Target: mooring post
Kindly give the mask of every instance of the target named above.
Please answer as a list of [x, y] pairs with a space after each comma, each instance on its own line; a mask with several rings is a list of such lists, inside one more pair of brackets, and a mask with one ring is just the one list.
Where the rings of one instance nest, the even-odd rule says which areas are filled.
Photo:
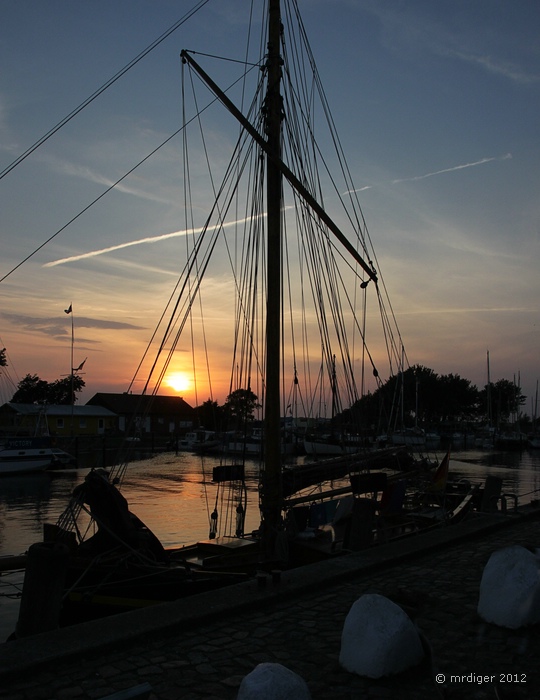
[[15, 635], [16, 638], [24, 637], [58, 628], [60, 611], [62, 603], [69, 550], [66, 545], [54, 542], [42, 542], [29, 546], [19, 614]]

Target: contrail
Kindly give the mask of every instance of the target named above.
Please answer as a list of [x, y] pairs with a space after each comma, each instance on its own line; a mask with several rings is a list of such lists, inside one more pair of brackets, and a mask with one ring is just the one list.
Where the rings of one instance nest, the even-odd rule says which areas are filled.
[[[170, 233], [136, 240], [81, 254], [52, 261], [44, 264], [43, 267], [51, 267], [94, 257], [114, 251], [125, 248], [142, 244], [155, 243], [171, 238], [184, 236], [194, 231], [177, 231]], [[194, 233], [200, 233], [203, 229], [197, 229]]]
[[[122, 249], [142, 244], [151, 244], [172, 238], [185, 236], [191, 234], [199, 234], [205, 229], [200, 228], [192, 230], [182, 230], [161, 235], [148, 237], [111, 246], [102, 249], [91, 251], [45, 263], [42, 267], [52, 267], [64, 264], [94, 257]], [[220, 224], [222, 228], [227, 228], [246, 223], [247, 219], [243, 218], [235, 221]], [[288, 206], [283, 209], [288, 210], [292, 206]], [[260, 218], [266, 215], [261, 213]]]
[[[404, 182], [421, 180], [430, 177], [467, 168], [473, 167], [495, 161], [501, 161], [511, 159], [513, 154], [507, 153], [506, 155], [499, 157], [490, 157], [481, 159], [481, 160], [470, 163], [463, 164], [417, 176], [392, 180], [389, 184], [396, 184]], [[354, 190], [349, 190], [343, 194], [350, 194], [353, 192], [359, 192], [371, 189], [377, 185], [367, 185]]]
[[390, 184], [395, 184], [408, 181], [416, 181], [437, 175], [464, 169], [488, 163], [489, 162], [506, 160], [512, 158], [511, 152], [501, 157], [494, 157], [484, 158], [478, 161], [455, 166], [437, 171], [417, 176], [406, 178], [392, 180]]

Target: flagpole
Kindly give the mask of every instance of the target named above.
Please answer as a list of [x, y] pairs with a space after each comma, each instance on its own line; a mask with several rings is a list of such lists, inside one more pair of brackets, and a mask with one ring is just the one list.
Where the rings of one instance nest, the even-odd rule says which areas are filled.
[[73, 435], [74, 409], [74, 379], [73, 375], [74, 353], [74, 319], [73, 314], [72, 303], [71, 302], [68, 308], [64, 310], [66, 314], [70, 315], [71, 319], [71, 340], [70, 363], [70, 387], [71, 395], [70, 399], [71, 409], [71, 419], [70, 432], [72, 437]]
[[[70, 359], [71, 363], [70, 368], [70, 378], [71, 394], [70, 398], [71, 408], [71, 420], [70, 431], [71, 437], [73, 437], [74, 431], [74, 378], [73, 374], [74, 352], [74, 316], [73, 312], [70, 314], [71, 318], [71, 355]], [[70, 305], [71, 310], [73, 305]]]

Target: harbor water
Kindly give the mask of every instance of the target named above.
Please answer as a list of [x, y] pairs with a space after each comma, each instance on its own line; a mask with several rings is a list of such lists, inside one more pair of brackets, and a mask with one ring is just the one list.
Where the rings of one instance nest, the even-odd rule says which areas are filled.
[[[181, 453], [164, 453], [145, 460], [134, 462], [129, 466], [122, 487], [122, 492], [127, 499], [131, 510], [156, 534], [165, 547], [178, 547], [209, 537], [210, 515], [216, 506], [222, 518], [221, 504], [217, 500], [217, 487], [212, 481], [212, 468], [219, 463], [218, 457], [201, 457], [185, 452]], [[67, 469], [37, 474], [0, 477], [0, 557], [18, 555], [26, 552], [32, 544], [41, 540], [44, 523], [55, 523], [65, 508], [73, 489], [85, 479], [88, 469]], [[540, 497], [540, 451], [503, 452], [479, 450], [456, 451], [451, 454], [450, 471], [453, 478], [465, 478], [473, 482], [483, 481], [489, 474], [503, 479], [503, 492], [517, 495], [520, 504]], [[23, 576], [22, 572], [0, 574], [0, 643], [13, 631], [17, 616], [19, 598]], [[259, 525], [257, 465], [246, 466], [248, 494], [245, 531], [249, 532]]]

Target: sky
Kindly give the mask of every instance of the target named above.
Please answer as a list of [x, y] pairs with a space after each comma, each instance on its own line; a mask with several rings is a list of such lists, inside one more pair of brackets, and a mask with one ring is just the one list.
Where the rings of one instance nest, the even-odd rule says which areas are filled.
[[[438, 0], [299, 0], [299, 5], [411, 364], [421, 364], [440, 374], [457, 374], [481, 388], [486, 384], [486, 352], [490, 354], [491, 380], [519, 378], [529, 413], [540, 371], [540, 195], [540, 6], [536, 0]], [[180, 140], [175, 138], [81, 216], [77, 215], [181, 126], [181, 50], [186, 48], [239, 60], [249, 21], [247, 0], [210, 1], [0, 180], [0, 346], [7, 349], [9, 367], [0, 384], [0, 402], [10, 400], [14, 385], [29, 373], [51, 382], [70, 373], [72, 320], [75, 334], [73, 366], [85, 362], [82, 404], [98, 391], [126, 392], [176, 278], [182, 235]], [[0, 52], [0, 173], [197, 5], [196, 0], [90, 0], [80, 4], [66, 0], [2, 0]], [[164, 388], [196, 404], [192, 385]], [[219, 282], [216, 278], [216, 324], [226, 321], [228, 308], [219, 305]], [[186, 347], [175, 362], [178, 372], [190, 373]], [[216, 120], [212, 142], [218, 155], [225, 139]], [[225, 76], [217, 61], [210, 62], [217, 82]], [[51, 242], [17, 266], [53, 235]], [[217, 389], [216, 400], [224, 401], [224, 389]]]

